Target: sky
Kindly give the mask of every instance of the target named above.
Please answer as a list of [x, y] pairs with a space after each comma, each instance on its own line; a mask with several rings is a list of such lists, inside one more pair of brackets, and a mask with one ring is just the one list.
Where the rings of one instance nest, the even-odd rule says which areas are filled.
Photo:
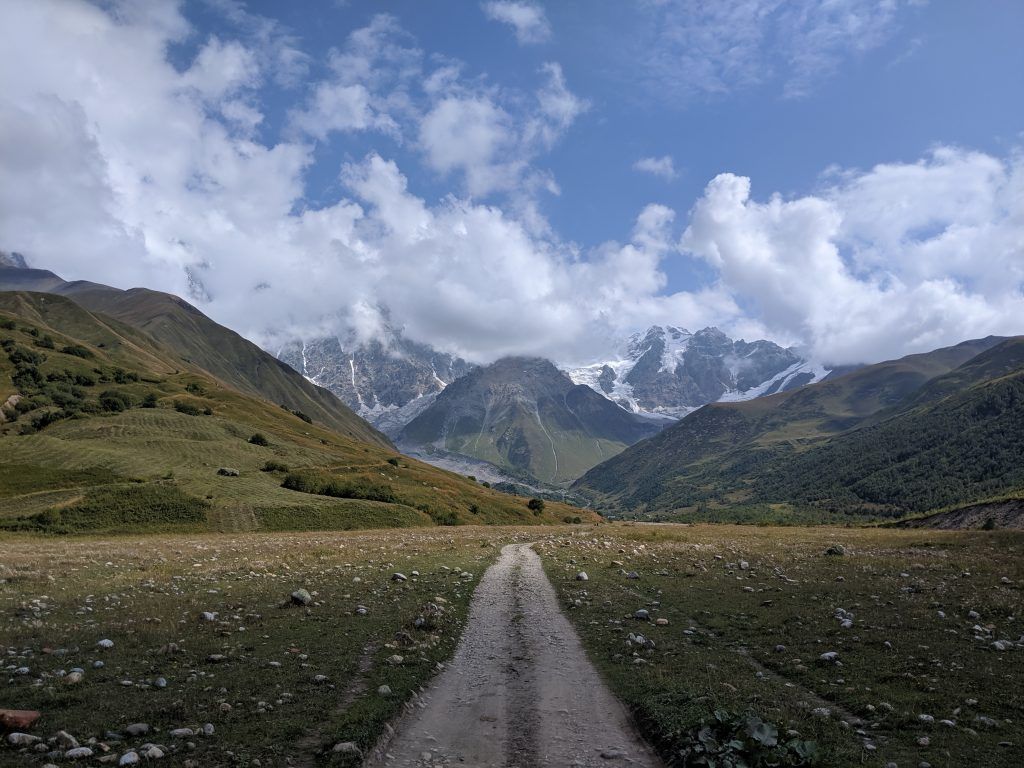
[[32, 266], [126, 288], [140, 285], [183, 295], [215, 319], [272, 350], [286, 340], [353, 331], [362, 339], [377, 338], [388, 324], [411, 338], [481, 363], [509, 354], [540, 354], [567, 365], [604, 359], [626, 334], [653, 324], [720, 328], [736, 338], [769, 338], [827, 364], [872, 362], [991, 334], [1024, 334], [1024, 24], [1024, 4], [1013, 0], [718, 0], [573, 1], [497, 0], [325, 0], [318, 2], [0, 0], [0, 216], [0, 249], [21, 252]]

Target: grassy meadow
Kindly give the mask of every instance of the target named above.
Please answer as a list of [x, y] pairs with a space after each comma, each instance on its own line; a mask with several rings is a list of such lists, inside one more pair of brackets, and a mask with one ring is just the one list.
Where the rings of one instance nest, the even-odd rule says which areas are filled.
[[[357, 764], [355, 758], [331, 751], [336, 743], [352, 742], [365, 752], [454, 649], [473, 588], [504, 542], [524, 539], [530, 529], [463, 527], [381, 532], [218, 535], [163, 535], [109, 538], [6, 537], [0, 541], [0, 649], [3, 656], [0, 701], [4, 707], [41, 710], [43, 718], [30, 732], [48, 738], [64, 730], [95, 753], [81, 764], [93, 764], [153, 744], [169, 757], [160, 764], [206, 766]], [[0, 765], [23, 766], [51, 762], [43, 751], [17, 750], [0, 745]], [[309, 605], [295, 604], [289, 596], [299, 588], [309, 591]], [[130, 736], [128, 725], [147, 723], [149, 734]], [[178, 728], [191, 728], [198, 736], [173, 736]], [[215, 729], [209, 737], [200, 732], [208, 722]], [[111, 640], [111, 648], [98, 647], [100, 640]]]
[[[716, 729], [715, 710], [740, 716], [740, 732], [752, 714], [778, 728], [780, 741], [815, 741], [821, 766], [981, 766], [1011, 768], [1024, 762], [1024, 534], [832, 528], [624, 525], [549, 537], [538, 546], [548, 572], [595, 663], [664, 755], [678, 759], [697, 742], [702, 721], [724, 742], [729, 728]], [[781, 764], [801, 764], [791, 749]], [[638, 609], [650, 612], [647, 620], [632, 618]], [[846, 554], [825, 554], [838, 544]], [[628, 641], [630, 633], [654, 642]]]

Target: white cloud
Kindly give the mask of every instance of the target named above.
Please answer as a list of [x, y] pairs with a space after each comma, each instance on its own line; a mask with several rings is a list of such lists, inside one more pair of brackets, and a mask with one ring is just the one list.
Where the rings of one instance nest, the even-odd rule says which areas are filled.
[[677, 175], [671, 154], [659, 157], [645, 157], [638, 160], [633, 164], [633, 169], [638, 171], [656, 176], [668, 181], [675, 179]]
[[664, 95], [665, 90], [680, 98], [723, 93], [771, 81], [780, 81], [783, 95], [790, 98], [806, 96], [835, 71], [843, 61], [881, 46], [898, 28], [903, 7], [922, 4], [913, 0], [721, 0], [709, 3], [699, 0], [650, 0], [642, 6], [640, 36], [625, 54], [640, 64], [650, 85]]
[[[340, 89], [322, 110], [336, 130], [389, 130], [385, 115], [398, 129], [404, 165], [421, 156], [432, 169], [458, 177], [464, 194], [433, 202], [413, 193], [397, 162], [373, 152], [341, 169], [342, 196], [315, 208], [303, 196], [317, 128], [296, 129], [295, 140], [265, 146], [252, 137], [262, 119], [258, 87], [277, 66], [262, 55], [247, 57], [226, 39], [204, 41], [196, 58], [178, 69], [166, 59], [167, 48], [190, 33], [175, 5], [133, 4], [116, 17], [89, 3], [4, 0], [0, 47], [20, 67], [0, 72], [0, 245], [66, 277], [156, 288], [194, 297], [211, 316], [256, 340], [356, 327], [372, 334], [382, 304], [410, 336], [483, 362], [509, 353], [535, 353], [577, 363], [604, 350], [609, 338], [654, 322], [700, 327], [713, 324], [737, 333], [804, 343], [828, 361], [872, 360], [992, 333], [1018, 332], [1017, 319], [1024, 316], [1024, 161], [1018, 153], [1005, 157], [941, 147], [919, 161], [832, 173], [816, 194], [789, 200], [751, 198], [749, 180], [726, 174], [713, 179], [686, 219], [657, 204], [642, 209], [627, 240], [585, 249], [564, 242], [546, 226], [533, 200], [519, 189], [557, 188], [553, 179], [532, 164], [569, 129], [586, 105], [567, 90], [560, 68], [546, 65], [535, 93], [511, 92], [463, 77], [457, 64], [428, 62], [384, 17], [350, 37], [330, 58], [331, 76], [294, 97], [316, 109], [320, 87]], [[709, 284], [690, 291], [667, 293], [666, 265], [700, 258], [714, 273]], [[206, 74], [203, 53], [240, 64]], [[483, 195], [504, 189], [513, 194], [481, 201]]]
[[774, 335], [802, 340], [819, 358], [840, 363], [869, 361], [921, 351], [979, 336], [1020, 333], [1024, 299], [1024, 163], [1019, 153], [1005, 160], [953, 148], [941, 148], [917, 163], [880, 165], [866, 172], [846, 172], [820, 194], [787, 201], [776, 195], [762, 204], [750, 198], [750, 180], [725, 173], [713, 179], [694, 208], [680, 246], [711, 264], [731, 294], [754, 306], [756, 315]]
[[512, 0], [492, 0], [481, 5], [487, 18], [512, 26], [517, 40], [521, 45], [542, 43], [551, 38], [551, 29], [543, 8], [535, 3]]

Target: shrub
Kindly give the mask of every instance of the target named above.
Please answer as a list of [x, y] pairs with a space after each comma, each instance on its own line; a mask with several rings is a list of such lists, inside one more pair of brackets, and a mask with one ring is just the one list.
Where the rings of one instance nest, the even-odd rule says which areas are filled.
[[142, 408], [156, 408], [158, 405], [158, 399], [156, 393], [151, 392], [147, 393], [142, 402]]
[[311, 494], [342, 498], [361, 499], [395, 504], [396, 498], [392, 488], [385, 484], [375, 483], [362, 478], [346, 479], [338, 478], [327, 473], [306, 471], [289, 473], [282, 483], [282, 488]]
[[14, 320], [9, 318], [0, 318], [0, 328], [8, 330], [15, 330], [16, 324]]
[[539, 498], [531, 498], [528, 502], [527, 506], [534, 514], [539, 516], [545, 510], [545, 502]]
[[[33, 418], [31, 423], [32, 431], [39, 431], [54, 423], [68, 417], [66, 411], [48, 411]], [[23, 428], [23, 433], [28, 434]]]
[[388, 459], [387, 458], [387, 463], [395, 467], [399, 467], [399, 461], [397, 457], [392, 457]]
[[121, 412], [132, 407], [132, 402], [130, 396], [125, 393], [115, 390], [106, 390], [99, 395], [99, 403], [102, 410], [109, 412]]
[[804, 766], [813, 764], [817, 758], [818, 750], [816, 743], [793, 738], [784, 742], [780, 741], [778, 728], [754, 715], [738, 715], [722, 710], [716, 710], [712, 720], [704, 722], [684, 737], [684, 745], [678, 754], [682, 765], [713, 766], [745, 766], [749, 768], [765, 768], [777, 766]]
[[480, 508], [475, 503], [470, 505], [469, 510], [470, 513], [476, 515], [480, 514]]
[[179, 400], [174, 400], [174, 407], [177, 412], [187, 415], [194, 416], [199, 416], [201, 413], [200, 409], [190, 403]]
[[261, 433], [257, 432], [252, 435], [248, 440], [249, 443], [255, 445], [259, 446], [266, 447], [270, 445], [270, 443], [266, 436]]
[[139, 377], [137, 373], [126, 371], [120, 368], [116, 368], [113, 372], [113, 378], [116, 383], [121, 384], [125, 384], [139, 381]]
[[21, 365], [32, 366], [37, 366], [45, 361], [46, 357], [42, 354], [22, 346], [14, 345], [9, 345], [10, 347], [7, 352], [10, 362], [16, 367]]
[[52, 337], [45, 335], [34, 342], [35, 346], [46, 349], [55, 349], [55, 343]]
[[261, 471], [266, 472], [289, 472], [289, 466], [276, 460], [267, 460], [261, 468]]
[[93, 354], [90, 350], [83, 346], [75, 344], [63, 346], [60, 351], [64, 354], [70, 355], [86, 359], [92, 358]]
[[313, 419], [306, 414], [298, 410], [292, 410], [291, 413], [305, 422], [309, 424], [313, 424]]
[[188, 393], [196, 395], [204, 395], [205, 392], [202, 386], [198, 383], [190, 382], [185, 388]]

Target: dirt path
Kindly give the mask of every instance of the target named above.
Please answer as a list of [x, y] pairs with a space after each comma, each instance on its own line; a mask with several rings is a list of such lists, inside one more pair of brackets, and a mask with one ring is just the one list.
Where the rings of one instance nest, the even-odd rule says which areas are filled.
[[559, 608], [555, 593], [543, 572], [538, 555], [527, 545], [515, 544], [504, 547], [499, 560], [484, 574], [471, 603], [469, 622], [453, 660], [435, 680], [415, 709], [403, 719], [385, 753], [371, 760], [369, 765], [390, 767], [466, 765], [481, 768], [519, 768], [585, 766], [639, 766], [658, 768], [663, 764], [633, 731], [624, 707], [609, 692], [586, 657], [576, 634]]

